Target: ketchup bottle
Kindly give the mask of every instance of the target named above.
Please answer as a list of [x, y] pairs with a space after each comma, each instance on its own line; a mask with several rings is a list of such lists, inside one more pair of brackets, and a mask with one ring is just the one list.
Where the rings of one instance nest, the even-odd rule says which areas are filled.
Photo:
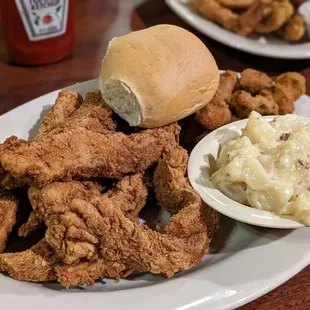
[[11, 61], [18, 64], [27, 65], [40, 65], [58, 61], [72, 54], [74, 46], [75, 37], [74, 30], [74, 13], [73, 0], [0, 0], [1, 19], [4, 37], [7, 47], [8, 55]]

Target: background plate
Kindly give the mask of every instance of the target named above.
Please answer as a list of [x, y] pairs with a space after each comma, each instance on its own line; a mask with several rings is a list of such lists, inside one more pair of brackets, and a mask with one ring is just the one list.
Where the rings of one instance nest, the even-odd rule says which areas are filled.
[[216, 24], [206, 19], [197, 13], [196, 10], [191, 7], [189, 0], [166, 0], [167, 5], [180, 17], [194, 28], [204, 34], [213, 39], [231, 47], [237, 49], [257, 55], [274, 58], [295, 59], [303, 59], [310, 58], [310, 42], [291, 44], [272, 35], [264, 36], [257, 34], [253, 34], [247, 37], [243, 37], [227, 30]]
[[[212, 254], [207, 255], [200, 265], [169, 280], [160, 277], [147, 274], [138, 275], [118, 283], [107, 279], [106, 284], [98, 283], [93, 288], [79, 287], [74, 289], [66, 290], [56, 283], [47, 283], [37, 284], [16, 281], [0, 273], [0, 301], [1, 309], [10, 310], [45, 310], [66, 309], [83, 310], [93, 308], [116, 309], [157, 309], [165, 310], [210, 309], [220, 310], [236, 308], [264, 294], [283, 283], [309, 264], [310, 260], [309, 242], [310, 238], [310, 229], [304, 228], [296, 230], [277, 230], [257, 228], [222, 217], [220, 230], [217, 234], [212, 246], [213, 250]], [[57, 97], [58, 90], [31, 101], [7, 113], [0, 117], [0, 141], [13, 134], [26, 139], [35, 134], [39, 119], [44, 116]], [[97, 89], [98, 81], [94, 80], [87, 82], [81, 83], [68, 88], [83, 93]]]

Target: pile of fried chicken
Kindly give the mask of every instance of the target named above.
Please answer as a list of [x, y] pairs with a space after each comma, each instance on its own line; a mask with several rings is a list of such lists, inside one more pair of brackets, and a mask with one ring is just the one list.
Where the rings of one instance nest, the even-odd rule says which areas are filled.
[[201, 15], [231, 31], [243, 36], [246, 36], [254, 32], [262, 34], [266, 34], [273, 33], [287, 41], [294, 42], [307, 38], [305, 22], [303, 18], [297, 11], [298, 6], [308, 0], [191, 0], [194, 7], [199, 11]]
[[[187, 151], [179, 145], [180, 126], [176, 123], [158, 128], [146, 130], [125, 128], [115, 117], [103, 101], [100, 92], [88, 93], [84, 102], [80, 95], [71, 91], [61, 91], [54, 106], [41, 124], [37, 137], [29, 142], [13, 136], [7, 139], [0, 147], [1, 176], [0, 181], [0, 253], [5, 250], [8, 238], [16, 222], [16, 215], [21, 203], [15, 193], [16, 187], [27, 191], [32, 210], [27, 222], [18, 228], [18, 235], [25, 238], [39, 229], [44, 229], [44, 235], [40, 241], [25, 251], [12, 253], [5, 252], [0, 255], [0, 271], [7, 272], [13, 279], [37, 282], [58, 280], [65, 287], [86, 284], [92, 286], [96, 280], [106, 277], [116, 279], [125, 278], [135, 272], [149, 272], [171, 277], [176, 273], [198, 265], [209, 250], [209, 246], [214, 234], [219, 227], [219, 216], [215, 211], [204, 204], [197, 193], [191, 188], [185, 175], [188, 157]], [[157, 226], [153, 229], [139, 222], [139, 215], [151, 194], [156, 198], [157, 206], [170, 213], [170, 222], [165, 226]]]
[[[291, 72], [280, 75], [274, 81], [264, 73], [248, 68], [239, 77], [235, 71], [227, 71], [221, 74], [219, 87], [212, 101], [195, 114], [176, 123], [153, 129], [144, 130], [130, 127], [107, 107], [99, 91], [88, 93], [84, 101], [78, 93], [61, 90], [54, 105], [40, 125], [38, 135], [30, 141], [21, 140], [14, 136], [8, 138], [0, 147], [0, 254], [0, 271], [7, 272], [13, 279], [36, 282], [58, 281], [65, 287], [80, 285], [93, 285], [95, 281], [104, 278], [123, 279], [136, 272], [150, 272], [168, 277], [199, 264], [210, 248], [210, 243], [219, 227], [219, 214], [203, 203], [198, 195], [191, 187], [186, 177], [188, 154], [199, 139], [212, 130], [240, 118], [245, 118], [254, 110], [264, 115], [292, 113], [294, 109], [294, 103], [305, 91], [305, 78], [297, 73]], [[41, 230], [42, 238], [26, 251], [12, 252], [6, 247], [9, 236], [14, 228], [20, 237], [26, 238]], [[143, 211], [148, 208], [169, 212], [170, 219], [167, 225], [143, 223]], [[21, 225], [17, 219], [18, 212], [23, 211], [24, 203], [16, 189], [27, 194], [32, 210], [26, 222]]]

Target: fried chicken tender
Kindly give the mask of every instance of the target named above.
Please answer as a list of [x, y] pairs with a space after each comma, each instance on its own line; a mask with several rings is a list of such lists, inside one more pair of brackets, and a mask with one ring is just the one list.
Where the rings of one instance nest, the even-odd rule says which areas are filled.
[[254, 95], [257, 94], [264, 89], [272, 87], [273, 83], [272, 79], [266, 74], [262, 72], [252, 69], [244, 69], [246, 70], [242, 71], [241, 76], [239, 81], [239, 85], [242, 90], [249, 92]]
[[75, 92], [71, 91], [60, 91], [55, 103], [52, 108], [44, 119], [41, 123], [39, 129], [39, 135], [49, 132], [58, 126], [62, 123], [70, 116], [82, 105], [83, 99], [81, 95]]
[[27, 250], [22, 252], [0, 254], [0, 271], [8, 272], [11, 277], [17, 280], [24, 281], [36, 282], [40, 282], [51, 281], [56, 280], [56, 275], [54, 271], [54, 267], [59, 263], [59, 259], [53, 252], [48, 244], [43, 240], [37, 244]]
[[232, 9], [246, 9], [250, 7], [255, 1], [256, 0], [216, 0], [223, 6]]
[[155, 194], [159, 205], [165, 210], [175, 215], [171, 218], [169, 224], [162, 230], [169, 235], [188, 237], [191, 235], [206, 231], [209, 239], [212, 240], [214, 233], [219, 229], [219, 214], [214, 210], [204, 204], [198, 194], [193, 190], [185, 176], [188, 158], [187, 152], [181, 146], [170, 151], [160, 160], [156, 169], [155, 169], [153, 181]]
[[14, 142], [6, 146], [6, 150], [0, 154], [0, 161], [3, 168], [17, 178], [30, 185], [41, 187], [49, 183], [60, 180], [68, 181], [79, 178], [103, 177], [114, 178], [121, 178], [125, 173], [141, 172], [157, 162], [163, 152], [167, 147], [175, 145], [178, 141], [178, 137], [180, 129], [176, 123], [171, 125], [149, 130], [142, 131], [128, 136], [120, 132], [114, 132], [103, 130], [101, 132], [88, 130], [82, 127], [72, 128], [56, 129], [50, 133], [39, 137], [34, 140], [29, 142], [20, 140]]
[[[90, 201], [79, 199], [73, 199], [65, 213], [50, 216], [47, 225], [46, 239], [66, 264], [76, 264], [80, 262], [91, 261], [102, 259], [102, 264], [113, 263], [118, 263], [118, 272], [134, 271], [141, 272], [150, 272], [171, 277], [177, 272], [187, 269], [199, 263], [208, 249], [210, 241], [207, 234], [213, 234], [213, 228], [208, 228], [202, 212], [201, 201], [197, 193], [191, 190], [191, 194], [185, 196], [187, 202], [183, 201], [179, 212], [171, 218], [171, 223], [161, 230], [155, 231], [150, 230], [147, 226], [131, 221], [121, 210], [118, 203], [111, 198], [105, 197], [95, 198]], [[176, 161], [175, 165], [179, 165], [184, 177], [184, 164], [183, 160], [186, 155], [183, 149], [177, 149], [175, 154], [170, 153], [168, 161], [172, 158], [177, 161], [180, 157], [180, 166]], [[180, 212], [184, 212], [185, 218], [181, 219]], [[66, 282], [67, 287], [71, 282]], [[166, 157], [162, 160], [166, 162]], [[100, 269], [97, 264], [96, 269]]]
[[[54, 106], [46, 118], [42, 122], [39, 129], [39, 134], [46, 134], [57, 128], [60, 130], [65, 128], [82, 127], [93, 130], [102, 130], [102, 128], [110, 130], [115, 130], [116, 124], [112, 119], [112, 111], [104, 102], [99, 91], [91, 92], [86, 95], [85, 103], [81, 105], [80, 101], [82, 97], [77, 93], [70, 91], [61, 91], [57, 98]], [[3, 170], [0, 185], [8, 189], [12, 189], [18, 187], [22, 187], [25, 185], [22, 181], [15, 178], [10, 174]], [[5, 145], [10, 145], [13, 141], [18, 139], [15, 137], [11, 137], [2, 145], [2, 149], [5, 150]], [[29, 229], [31, 226], [30, 222]]]
[[293, 42], [301, 40], [304, 35], [306, 31], [305, 24], [304, 20], [302, 16], [296, 13], [292, 16], [292, 17], [288, 19], [284, 25], [277, 31], [277, 35], [287, 41], [289, 41]]
[[243, 36], [247, 36], [248, 34], [252, 33], [258, 24], [270, 13], [271, 9], [271, 4], [272, 0], [255, 0], [247, 10], [239, 15], [238, 20], [238, 24], [236, 32], [241, 35]]
[[103, 258], [99, 258], [89, 262], [82, 262], [75, 265], [61, 265], [56, 266], [55, 271], [57, 275], [57, 280], [64, 286], [68, 288], [72, 286], [83, 285], [94, 286], [94, 281], [104, 276], [106, 277], [118, 279], [124, 268], [124, 265], [120, 264], [117, 262], [106, 262]]
[[63, 127], [67, 128], [82, 127], [94, 131], [101, 131], [103, 128], [108, 130], [115, 131], [117, 125], [112, 118], [112, 111], [105, 103], [102, 98], [100, 91], [94, 91], [86, 94], [85, 102], [81, 106], [73, 115], [64, 122]]
[[[29, 189], [29, 197], [35, 211], [39, 218], [48, 221], [51, 215], [62, 214], [66, 212], [72, 200], [78, 198], [90, 200], [96, 197], [103, 197], [107, 201], [111, 201], [120, 208], [125, 216], [138, 222], [138, 214], [145, 204], [147, 197], [147, 187], [146, 180], [142, 174], [127, 175], [105, 194], [101, 193], [103, 186], [98, 182], [92, 182], [88, 181], [80, 182], [76, 181], [68, 182], [56, 182], [48, 185], [42, 188], [35, 188], [33, 187]], [[45, 241], [42, 241], [31, 249], [24, 252], [0, 255], [0, 271], [8, 271], [13, 278], [20, 280], [35, 282], [57, 280], [67, 287], [74, 285], [86, 284], [93, 285], [94, 281], [104, 276], [108, 277], [119, 278], [123, 273], [125, 266], [116, 262], [106, 261], [102, 258], [97, 259], [85, 262], [80, 262], [74, 265], [67, 265], [62, 263], [59, 257], [55, 255]], [[67, 231], [68, 236], [81, 232], [78, 228], [72, 227]], [[129, 270], [124, 275], [128, 275], [133, 271]]]
[[158, 232], [150, 230], [147, 226], [136, 223], [127, 218], [117, 206], [107, 199], [96, 198], [89, 202], [75, 198], [71, 203], [68, 210], [65, 214], [52, 216], [47, 224], [48, 228], [46, 234], [47, 241], [56, 251], [62, 258], [65, 263], [70, 264], [81, 261], [97, 259], [98, 256], [109, 262], [117, 262], [123, 265], [124, 271], [129, 270], [134, 270], [138, 272], [151, 272], [155, 274], [161, 274], [171, 277], [177, 272], [187, 269], [198, 264], [201, 260], [206, 250], [209, 240], [206, 233], [195, 234], [188, 238], [180, 238], [173, 236], [167, 236]]
[[191, 0], [191, 2], [196, 9], [205, 17], [210, 20], [213, 21], [227, 29], [235, 31], [237, 28], [238, 15], [234, 13], [229, 9], [223, 6], [216, 0]]
[[2, 253], [5, 248], [8, 237], [12, 230], [16, 222], [16, 214], [18, 206], [18, 200], [11, 192], [4, 189], [0, 189], [0, 253]]
[[233, 71], [228, 70], [220, 75], [220, 81], [218, 89], [215, 95], [211, 101], [204, 107], [195, 114], [197, 122], [201, 125], [206, 129], [213, 130], [222, 126], [230, 122], [231, 120], [231, 112], [228, 105], [231, 99], [231, 96], [235, 87], [237, 83], [238, 79], [237, 73]]
[[279, 108], [269, 91], [262, 90], [258, 95], [253, 96], [249, 93], [244, 91], [238, 91], [233, 94], [231, 105], [232, 108], [235, 112], [238, 117], [242, 119], [247, 118], [253, 110], [254, 111], [258, 112], [262, 115], [275, 115], [279, 114]]
[[[29, 199], [37, 216], [44, 221], [51, 215], [56, 214], [61, 214], [66, 211], [67, 207], [74, 198], [80, 198], [86, 200], [90, 200], [93, 198], [102, 196], [103, 185], [98, 182], [86, 181], [72, 181], [70, 182], [55, 182], [47, 185], [42, 188], [30, 187], [28, 191]], [[129, 175], [124, 177], [108, 191], [104, 195], [105, 197], [113, 199], [118, 205], [127, 217], [138, 218], [138, 214], [145, 204], [147, 195], [147, 188], [146, 181], [143, 174], [137, 173], [139, 174]]]
[[270, 14], [265, 17], [255, 28], [255, 31], [261, 33], [269, 33], [273, 32], [277, 30], [292, 16], [294, 12], [294, 8], [292, 4], [291, 4], [289, 0], [273, 0], [272, 4], [271, 5], [271, 10]]

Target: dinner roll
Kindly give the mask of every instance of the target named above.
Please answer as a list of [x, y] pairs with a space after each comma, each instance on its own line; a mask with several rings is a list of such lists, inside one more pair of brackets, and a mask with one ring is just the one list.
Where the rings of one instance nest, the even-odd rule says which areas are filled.
[[196, 36], [182, 28], [170, 25], [158, 25], [147, 29], [130, 33], [121, 37], [114, 38], [110, 43], [102, 64], [99, 85], [103, 98], [111, 108], [115, 112], [132, 126], [137, 126], [145, 128], [152, 128], [162, 126], [179, 120], [199, 110], [211, 100], [217, 89], [219, 81], [219, 75], [216, 63], [212, 55], [206, 47]]

